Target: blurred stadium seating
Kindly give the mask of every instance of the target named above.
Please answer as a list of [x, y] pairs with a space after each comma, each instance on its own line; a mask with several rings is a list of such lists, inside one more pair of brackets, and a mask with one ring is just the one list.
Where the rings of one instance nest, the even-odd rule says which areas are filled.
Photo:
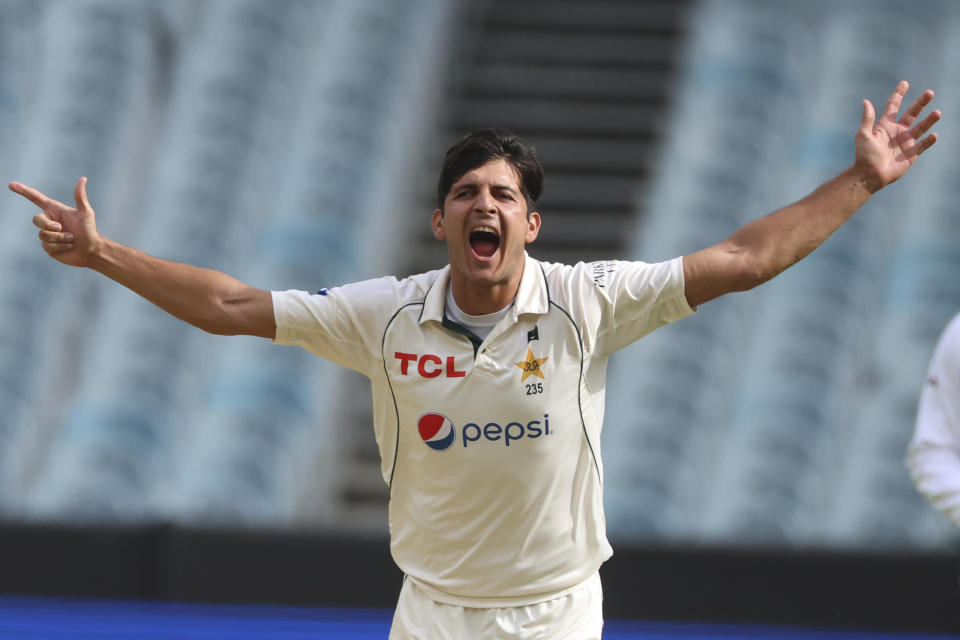
[[[253, 283], [311, 290], [358, 278], [383, 265], [404, 235], [402, 223], [370, 216], [405, 177], [404, 154], [433, 108], [430, 87], [442, 25], [455, 6], [434, 0], [292, 1], [275, 4], [257, 0], [161, 3], [87, 0], [73, 3], [8, 2], [0, 25], [18, 40], [26, 24], [34, 39], [55, 43], [40, 57], [17, 57], [13, 46], [2, 62], [22, 86], [4, 87], [4, 135], [16, 138], [23, 155], [4, 170], [69, 202], [64, 176], [88, 175], [101, 226], [119, 239], [155, 255], [224, 270]], [[307, 493], [314, 523], [324, 518], [323, 479], [311, 470], [335, 460], [342, 430], [326, 424], [332, 366], [295, 350], [278, 350], [253, 339], [211, 340], [117, 287], [84, 281], [45, 258], [32, 242], [9, 242], [7, 277], [0, 280], [9, 321], [2, 353], [5, 358], [3, 436], [3, 511], [23, 517], [98, 521], [166, 519], [282, 526], [297, 521], [295, 496]], [[43, 75], [41, 91], [31, 87]]]
[[[759, 290], [710, 303], [695, 317], [649, 338], [620, 356], [612, 366], [610, 398], [642, 397], [637, 403], [610, 401], [606, 426], [607, 494], [611, 532], [615, 538], [681, 539], [702, 543], [804, 546], [922, 547], [954, 544], [957, 531], [915, 492], [904, 467], [904, 449], [911, 433], [918, 394], [936, 336], [960, 305], [956, 266], [960, 251], [943, 196], [957, 167], [945, 152], [924, 157], [924, 168], [883, 193], [800, 265]], [[692, 22], [685, 71], [678, 82], [676, 116], [666, 137], [665, 156], [643, 204], [632, 256], [650, 261], [688, 252], [720, 239], [741, 224], [803, 195], [849, 162], [860, 99], [867, 96], [879, 107], [899, 79], [910, 78], [914, 89], [949, 87], [948, 74], [927, 62], [950, 41], [960, 15], [952, 3], [922, 2], [905, 7], [895, 2], [832, 4], [742, 0], [702, 2]], [[951, 90], [938, 92], [937, 105], [947, 114], [953, 105]], [[637, 463], [648, 456], [660, 460], [657, 467]], [[656, 494], [652, 507], [634, 496]], [[952, 128], [948, 124], [940, 133], [947, 140]]]
[[[313, 289], [398, 270], [404, 241], [423, 217], [414, 170], [433, 127], [458, 2], [353, 0], [55, 1], [0, 0], [0, 172], [70, 202], [72, 179], [86, 174], [103, 231], [150, 253], [226, 271], [259, 287]], [[960, 305], [960, 217], [954, 204], [957, 164], [939, 145], [924, 158], [924, 167], [882, 194], [806, 262], [762, 289], [711, 302], [697, 316], [660, 331], [615, 357], [610, 370], [604, 452], [609, 526], [615, 540], [806, 546], [930, 547], [952, 543], [956, 532], [915, 494], [902, 461], [926, 364], [939, 331]], [[8, 232], [0, 236], [0, 407], [0, 514], [8, 518], [78, 521], [164, 521], [271, 526], [386, 526], [380, 502], [373, 518], [344, 518], [359, 444], [371, 438], [361, 407], [368, 400], [347, 375], [307, 354], [249, 338], [214, 338], [181, 324], [114, 284], [54, 264], [36, 247], [27, 205], [7, 205]], [[862, 96], [881, 104], [899, 78], [938, 89], [937, 106], [949, 114], [960, 99], [951, 65], [929, 63], [960, 48], [960, 7], [950, 2], [850, 2], [767, 0], [705, 0], [694, 6], [659, 152], [644, 186], [618, 175], [617, 189], [639, 190], [626, 257], [650, 261], [670, 258], [719, 241], [739, 225], [803, 195], [849, 161]], [[545, 135], [542, 151], [573, 159], [585, 149]], [[624, 151], [603, 130], [597, 157]], [[466, 121], [500, 113], [474, 104]], [[601, 41], [585, 39], [595, 56], [611, 55]], [[946, 141], [957, 128], [949, 119], [937, 127]], [[579, 76], [543, 73], [547, 85]], [[378, 486], [375, 463], [362, 469]], [[629, 109], [606, 110], [622, 119]]]

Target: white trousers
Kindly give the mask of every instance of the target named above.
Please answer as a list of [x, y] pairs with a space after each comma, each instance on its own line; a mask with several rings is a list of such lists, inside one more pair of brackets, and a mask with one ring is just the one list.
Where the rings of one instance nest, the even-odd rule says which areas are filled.
[[573, 591], [561, 597], [526, 606], [494, 608], [472, 608], [439, 603], [431, 599], [409, 579], [404, 581], [388, 640], [600, 640], [603, 626], [602, 611], [602, 590], [599, 574], [595, 574]]

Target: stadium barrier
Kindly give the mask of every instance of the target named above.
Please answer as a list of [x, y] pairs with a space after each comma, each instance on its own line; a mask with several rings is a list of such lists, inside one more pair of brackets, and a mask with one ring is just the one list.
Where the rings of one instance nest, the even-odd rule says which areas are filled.
[[[387, 540], [383, 537], [308, 531], [197, 529], [168, 524], [117, 526], [88, 526], [0, 522], [0, 594], [148, 600], [153, 601], [391, 608], [400, 590], [402, 575], [390, 558]], [[742, 549], [655, 546], [630, 548], [618, 544], [614, 557], [602, 567], [607, 618], [726, 623], [730, 622], [836, 627], [903, 632], [951, 632], [960, 630], [960, 553], [952, 551], [896, 552]]]

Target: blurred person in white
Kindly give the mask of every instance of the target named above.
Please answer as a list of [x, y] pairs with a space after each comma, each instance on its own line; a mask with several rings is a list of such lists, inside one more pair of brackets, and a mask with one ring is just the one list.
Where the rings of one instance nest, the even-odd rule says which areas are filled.
[[927, 378], [920, 397], [914, 433], [908, 448], [907, 461], [916, 488], [940, 511], [960, 527], [960, 314], [956, 314], [941, 334], [929, 364]]
[[14, 181], [9, 187], [42, 209], [33, 217], [43, 249], [60, 263], [99, 271], [177, 317], [213, 334], [249, 334], [300, 347], [368, 375], [374, 395], [374, 428], [382, 460], [381, 473], [390, 490], [391, 555], [405, 574], [390, 638], [571, 638], [582, 640], [600, 638], [603, 624], [599, 567], [612, 553], [605, 531], [599, 441], [604, 408], [606, 366], [609, 355], [660, 326], [691, 314], [697, 306], [730, 292], [748, 290], [768, 280], [805, 257], [854, 214], [875, 192], [901, 177], [937, 137], [927, 133], [940, 117], [939, 110], [919, 118], [934, 96], [928, 89], [900, 114], [908, 83], [899, 83], [878, 119], [872, 104], [864, 99], [852, 165], [802, 199], [744, 226], [714, 246], [661, 263], [606, 261], [568, 266], [535, 261], [525, 251], [540, 233], [541, 217], [534, 207], [542, 189], [542, 169], [533, 149], [505, 129], [488, 129], [470, 134], [447, 152], [438, 186], [438, 207], [430, 218], [435, 237], [446, 243], [450, 263], [444, 268], [402, 279], [380, 278], [309, 293], [260, 290], [219, 272], [163, 260], [107, 239], [98, 232], [83, 177], [75, 185], [75, 209], [47, 197], [35, 189]]

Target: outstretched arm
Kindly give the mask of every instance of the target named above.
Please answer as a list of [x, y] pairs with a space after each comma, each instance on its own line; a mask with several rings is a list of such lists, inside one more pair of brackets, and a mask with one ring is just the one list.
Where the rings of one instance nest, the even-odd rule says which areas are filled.
[[50, 198], [33, 188], [17, 182], [8, 185], [12, 191], [28, 199], [42, 210], [33, 217], [33, 224], [40, 229], [39, 236], [44, 250], [53, 258], [67, 265], [93, 269], [123, 285], [180, 319], [211, 333], [226, 335], [252, 335], [274, 339], [276, 329], [270, 292], [254, 288], [220, 272], [160, 259], [103, 237], [97, 231], [94, 212], [86, 196], [86, 178], [80, 178], [75, 187], [76, 208], [71, 207]]
[[770, 279], [805, 257], [844, 223], [877, 191], [901, 177], [924, 151], [937, 141], [936, 133], [924, 136], [941, 117], [936, 109], [918, 123], [917, 118], [934, 97], [933, 91], [927, 90], [897, 119], [901, 104], [909, 85], [903, 80], [887, 101], [882, 117], [875, 121], [875, 109], [869, 100], [864, 100], [862, 121], [855, 137], [855, 157], [853, 165], [803, 199], [746, 225], [718, 244], [684, 257], [683, 262], [687, 301], [693, 307], [727, 293], [750, 289]]

